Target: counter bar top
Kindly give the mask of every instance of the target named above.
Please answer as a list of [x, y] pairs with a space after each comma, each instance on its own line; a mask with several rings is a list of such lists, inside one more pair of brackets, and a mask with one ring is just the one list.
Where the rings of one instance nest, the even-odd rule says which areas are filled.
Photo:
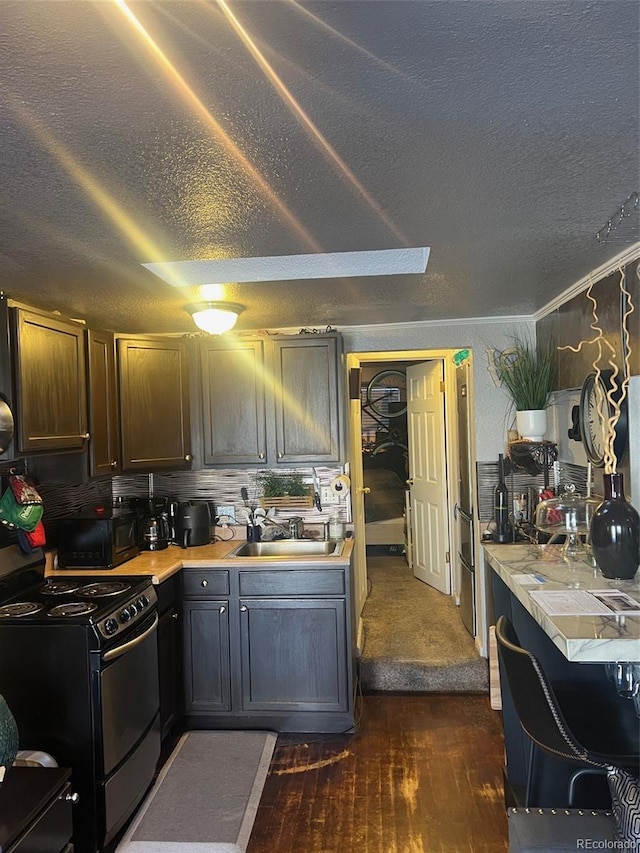
[[87, 577], [110, 575], [116, 577], [151, 576], [153, 584], [158, 585], [183, 568], [215, 567], [224, 569], [237, 568], [272, 568], [275, 562], [279, 567], [282, 563], [297, 567], [316, 566], [328, 567], [348, 564], [353, 546], [353, 539], [348, 539], [340, 556], [310, 556], [282, 557], [276, 561], [272, 558], [265, 560], [242, 557], [226, 557], [230, 552], [243, 542], [239, 538], [183, 549], [174, 545], [159, 551], [143, 551], [136, 557], [113, 569], [53, 569], [53, 552], [48, 553], [45, 572], [46, 577], [78, 576]]
[[[640, 602], [640, 574], [632, 581], [617, 581], [604, 578], [598, 569], [592, 568], [582, 561], [564, 561], [559, 553], [559, 546], [552, 546], [537, 557], [531, 544], [483, 544], [485, 558], [496, 573], [569, 661], [581, 663], [640, 662], [640, 615], [549, 616], [531, 597], [529, 593], [535, 590], [593, 590], [618, 589]], [[521, 583], [514, 576], [533, 574], [544, 579], [544, 583]]]

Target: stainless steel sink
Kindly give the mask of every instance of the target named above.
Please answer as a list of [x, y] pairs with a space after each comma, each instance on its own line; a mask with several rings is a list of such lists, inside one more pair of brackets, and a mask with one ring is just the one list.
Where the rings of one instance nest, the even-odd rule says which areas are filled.
[[226, 557], [249, 557], [258, 559], [271, 558], [290, 558], [316, 556], [329, 556], [333, 557], [340, 556], [344, 547], [344, 540], [324, 540], [320, 541], [303, 539], [298, 540], [285, 539], [276, 541], [244, 542], [229, 553]]

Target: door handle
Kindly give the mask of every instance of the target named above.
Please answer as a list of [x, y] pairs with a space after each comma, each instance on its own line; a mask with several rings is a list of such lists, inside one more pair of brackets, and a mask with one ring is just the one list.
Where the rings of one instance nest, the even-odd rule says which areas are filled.
[[371, 491], [370, 487], [362, 487], [360, 490], [361, 493], [365, 494], [369, 494]]
[[406, 485], [411, 486], [414, 484], [414, 478], [410, 478], [406, 480]]
[[119, 646], [104, 653], [102, 657], [103, 661], [108, 662], [121, 656], [131, 649], [143, 642], [146, 638], [156, 630], [159, 621], [158, 614], [155, 612], [153, 622], [150, 627], [146, 629], [143, 633], [137, 636], [133, 639]]

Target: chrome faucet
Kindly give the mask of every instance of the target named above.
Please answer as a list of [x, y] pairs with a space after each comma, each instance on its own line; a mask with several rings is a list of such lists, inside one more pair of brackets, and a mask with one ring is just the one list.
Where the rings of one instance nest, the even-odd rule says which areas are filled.
[[303, 519], [300, 517], [293, 517], [288, 520], [288, 525], [286, 526], [275, 521], [267, 515], [263, 520], [264, 523], [277, 527], [285, 534], [287, 538], [294, 539], [298, 539], [302, 538], [303, 526]]
[[300, 517], [293, 517], [288, 520], [288, 522], [290, 537], [294, 539], [298, 539], [302, 538], [303, 528], [304, 530], [303, 519]]

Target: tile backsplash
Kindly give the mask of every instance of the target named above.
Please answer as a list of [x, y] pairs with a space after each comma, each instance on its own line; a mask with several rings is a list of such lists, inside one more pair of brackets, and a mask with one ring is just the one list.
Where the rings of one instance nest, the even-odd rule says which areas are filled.
[[[494, 515], [494, 490], [498, 480], [498, 464], [496, 460], [491, 462], [478, 462], [476, 467], [478, 492], [478, 518], [482, 521], [490, 521]], [[579, 494], [586, 495], [587, 467], [559, 461], [558, 470], [558, 481], [560, 488], [568, 484], [573, 484]], [[510, 497], [527, 491], [528, 486], [542, 487], [544, 483], [544, 474], [532, 475], [524, 471], [513, 469], [505, 478]], [[553, 471], [549, 471], [548, 479], [550, 486], [554, 487]]]
[[[240, 490], [243, 486], [247, 487], [250, 502], [256, 503], [261, 492], [255, 481], [258, 471], [246, 469], [211, 469], [187, 472], [144, 474], [96, 478], [86, 483], [75, 484], [61, 483], [40, 483], [38, 487], [43, 498], [45, 507], [44, 522], [48, 540], [55, 545], [57, 522], [60, 518], [76, 513], [83, 506], [89, 503], [103, 503], [110, 505], [115, 497], [144, 497], [150, 494], [170, 497], [179, 501], [194, 500], [205, 500], [213, 503], [216, 507], [233, 505], [236, 510], [236, 517], [239, 524], [244, 524], [245, 520]], [[293, 515], [302, 516], [307, 524], [320, 524], [337, 514], [344, 523], [351, 523], [350, 501], [343, 500], [338, 504], [326, 505], [321, 513], [315, 508], [289, 510], [278, 508], [276, 516], [284, 520]], [[343, 472], [341, 467], [314, 466], [321, 486], [328, 486], [332, 479]], [[309, 468], [300, 467], [295, 469], [286, 469], [300, 474], [311, 483], [313, 471]]]

